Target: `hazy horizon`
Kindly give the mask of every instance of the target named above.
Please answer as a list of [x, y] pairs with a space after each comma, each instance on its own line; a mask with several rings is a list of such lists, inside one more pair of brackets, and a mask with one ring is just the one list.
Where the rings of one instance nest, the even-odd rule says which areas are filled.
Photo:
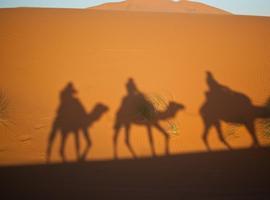
[[[230, 12], [234, 14], [241, 15], [269, 16], [270, 16], [270, 0], [191, 0], [194, 2], [200, 2]], [[91, 7], [110, 2], [120, 2], [124, 0], [70, 0], [66, 1], [60, 0], [46, 0], [38, 2], [34, 0], [4, 0], [0, 2], [0, 8], [9, 8], [24, 7], [28, 7], [63, 8], [76, 8], [81, 9]], [[180, 0], [170, 0], [176, 2]]]

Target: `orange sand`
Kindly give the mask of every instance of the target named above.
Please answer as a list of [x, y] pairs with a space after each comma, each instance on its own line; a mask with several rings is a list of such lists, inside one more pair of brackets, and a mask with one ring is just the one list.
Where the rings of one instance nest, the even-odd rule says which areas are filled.
[[[89, 131], [94, 144], [87, 159], [112, 159], [112, 145], [113, 125], [116, 112], [126, 91], [125, 85], [129, 77], [132, 77], [140, 90], [149, 95], [157, 94], [163, 98], [176, 101], [185, 105], [187, 109], [177, 115], [175, 120], [179, 125], [179, 136], [171, 136], [170, 151], [175, 154], [194, 151], [207, 151], [201, 139], [203, 125], [198, 111], [205, 99], [204, 93], [207, 89], [205, 70], [211, 71], [219, 82], [237, 91], [243, 92], [251, 98], [255, 104], [262, 104], [268, 98], [270, 86], [270, 36], [270, 18], [226, 15], [203, 15], [127, 12], [87, 10], [45, 9], [0, 9], [0, 16], [0, 86], [7, 94], [10, 100], [9, 113], [12, 122], [8, 128], [0, 126], [0, 164], [11, 164], [40, 163], [45, 162], [45, 154], [48, 136], [56, 110], [59, 104], [59, 92], [66, 86], [67, 82], [72, 81], [78, 91], [77, 97], [81, 100], [87, 110], [91, 110], [98, 101], [108, 105], [110, 109]], [[139, 156], [150, 156], [150, 150], [145, 127], [139, 126], [133, 126], [131, 132], [132, 145]], [[223, 125], [224, 134], [231, 145], [235, 148], [245, 148], [251, 146], [251, 139], [247, 132], [244, 128], [237, 128], [238, 137], [229, 134], [231, 128], [227, 125]], [[155, 148], [160, 156], [164, 154], [164, 141], [162, 135], [154, 129]], [[75, 160], [74, 137], [70, 136], [67, 143], [66, 153], [69, 160]], [[225, 149], [224, 145], [218, 140], [216, 132], [212, 130], [210, 137], [210, 146], [214, 149]], [[119, 153], [122, 158], [131, 156], [125, 144], [122, 131], [119, 141]], [[58, 137], [53, 147], [52, 161], [60, 161], [58, 150], [61, 137]], [[260, 142], [265, 145], [270, 142], [262, 133], [258, 132]], [[81, 137], [82, 147], [85, 143]], [[166, 121], [162, 124], [166, 127]]]

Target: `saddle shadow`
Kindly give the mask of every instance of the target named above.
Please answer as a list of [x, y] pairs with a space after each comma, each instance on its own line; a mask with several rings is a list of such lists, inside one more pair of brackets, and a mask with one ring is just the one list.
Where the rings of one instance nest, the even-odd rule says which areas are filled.
[[209, 131], [211, 127], [215, 127], [217, 133], [220, 140], [227, 148], [232, 149], [229, 143], [225, 139], [221, 127], [221, 122], [236, 124], [245, 126], [248, 132], [251, 136], [253, 141], [252, 147], [257, 147], [260, 145], [258, 139], [256, 135], [255, 124], [255, 120], [261, 118], [270, 118], [270, 112], [269, 105], [265, 105], [259, 106], [253, 104], [250, 98], [246, 95], [240, 92], [235, 91], [228, 87], [221, 84], [216, 80], [211, 72], [206, 72], [206, 80], [209, 90], [205, 94], [206, 100], [203, 104], [200, 109], [200, 114], [203, 121], [204, 127], [202, 138], [208, 150], [210, 150], [208, 139]]
[[121, 128], [125, 128], [125, 142], [129, 150], [134, 158], [137, 157], [135, 152], [130, 142], [130, 135], [131, 125], [134, 124], [144, 126], [146, 127], [152, 155], [154, 156], [156, 155], [154, 146], [154, 142], [152, 132], [152, 127], [154, 127], [164, 136], [165, 140], [165, 151], [167, 156], [169, 153], [169, 134], [159, 123], [159, 121], [174, 118], [179, 111], [184, 109], [184, 105], [174, 102], [169, 102], [169, 103], [165, 111], [158, 111], [153, 104], [145, 95], [145, 94], [138, 90], [137, 86], [131, 77], [126, 84], [127, 94], [122, 100], [121, 104], [116, 114], [116, 117], [114, 125], [114, 134], [113, 138], [114, 152], [114, 156], [117, 160], [118, 156], [117, 149], [117, 144], [119, 135]]
[[[60, 93], [60, 104], [57, 111], [56, 116], [53, 122], [51, 131], [48, 139], [47, 154], [47, 161], [50, 161], [52, 146], [58, 132], [62, 135], [59, 153], [61, 157], [64, 162], [66, 161], [66, 157], [64, 152], [65, 150], [65, 145], [67, 137], [69, 133], [73, 133], [75, 137], [75, 143], [77, 159], [80, 160], [85, 160], [87, 155], [91, 147], [92, 143], [89, 134], [88, 130], [93, 124], [99, 120], [104, 113], [108, 111], [109, 108], [105, 105], [101, 103], [97, 103], [91, 111], [87, 112], [80, 100], [76, 97], [77, 91], [74, 87], [71, 81]], [[83, 134], [84, 138], [86, 142], [86, 148], [80, 156], [80, 151], [79, 134], [80, 130]]]

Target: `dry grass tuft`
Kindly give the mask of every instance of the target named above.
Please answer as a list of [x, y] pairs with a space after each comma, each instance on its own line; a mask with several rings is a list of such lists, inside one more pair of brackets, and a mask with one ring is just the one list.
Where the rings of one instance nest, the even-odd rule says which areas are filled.
[[9, 118], [8, 113], [9, 103], [6, 93], [2, 91], [0, 91], [0, 125], [2, 125], [7, 126], [9, 122]]

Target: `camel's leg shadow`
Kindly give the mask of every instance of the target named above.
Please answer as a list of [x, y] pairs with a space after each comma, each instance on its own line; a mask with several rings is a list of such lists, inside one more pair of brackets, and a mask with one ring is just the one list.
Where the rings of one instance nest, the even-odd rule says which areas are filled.
[[136, 154], [131, 145], [130, 140], [130, 125], [126, 125], [125, 128], [125, 142], [127, 146], [133, 157], [133, 158], [137, 158]]
[[86, 146], [84, 151], [80, 159], [81, 160], [86, 160], [86, 157], [92, 145], [92, 143], [87, 129], [85, 127], [83, 130], [83, 134], [86, 141]]
[[67, 133], [66, 132], [62, 132], [62, 138], [60, 146], [60, 155], [62, 159], [63, 162], [66, 162], [65, 151], [65, 146], [67, 138]]
[[57, 132], [59, 128], [57, 125], [57, 123], [58, 122], [54, 121], [52, 129], [49, 136], [47, 148], [46, 155], [46, 161], [49, 162], [50, 162], [52, 147], [54, 141], [56, 137]]
[[208, 138], [209, 132], [212, 125], [209, 124], [205, 122], [204, 125], [204, 130], [202, 135], [202, 139], [208, 151], [211, 151], [211, 149], [209, 145]]
[[81, 159], [80, 158], [80, 146], [79, 135], [79, 131], [77, 130], [78, 131], [74, 131], [75, 136], [74, 134], [75, 138], [75, 144], [76, 152], [77, 160]]
[[260, 146], [260, 144], [256, 135], [255, 124], [254, 126], [254, 121], [250, 121], [244, 124], [244, 125], [250, 134], [252, 138], [253, 142], [253, 145], [250, 147], [255, 147], [255, 148]]
[[151, 126], [147, 126], [147, 131], [150, 145], [152, 156], [156, 157], [154, 156], [156, 156], [154, 145], [154, 143], [153, 136]]
[[211, 123], [210, 123], [205, 120], [203, 120], [204, 122], [204, 129], [202, 137], [204, 143], [208, 151], [211, 151], [211, 149], [209, 145], [208, 138], [209, 132], [211, 127], [214, 126], [216, 129], [219, 139], [227, 148], [231, 150], [233, 148], [230, 145], [225, 139], [223, 135], [223, 133], [221, 129], [221, 125], [219, 121]]
[[217, 131], [218, 135], [219, 138], [222, 143], [226, 145], [225, 146], [229, 149], [232, 150], [232, 147], [230, 145], [225, 139], [223, 135], [223, 133], [221, 129], [221, 125], [220, 122], [216, 122], [214, 125]]
[[117, 144], [119, 136], [119, 135], [121, 128], [122, 127], [117, 127], [119, 128], [116, 128], [114, 133], [113, 140], [113, 148], [114, 158], [117, 159], [118, 159]]
[[164, 135], [165, 139], [165, 154], [168, 155], [170, 154], [169, 149], [169, 134], [163, 129], [165, 128], [163, 128], [157, 123], [155, 123], [154, 126]]

